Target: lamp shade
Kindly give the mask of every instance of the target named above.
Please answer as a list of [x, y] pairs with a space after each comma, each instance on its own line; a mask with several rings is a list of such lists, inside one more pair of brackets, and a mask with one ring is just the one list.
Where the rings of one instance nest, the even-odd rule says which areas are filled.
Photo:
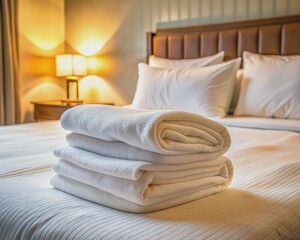
[[86, 59], [85, 57], [81, 55], [71, 54], [62, 54], [56, 56], [56, 75], [59, 76], [82, 76], [86, 75]]

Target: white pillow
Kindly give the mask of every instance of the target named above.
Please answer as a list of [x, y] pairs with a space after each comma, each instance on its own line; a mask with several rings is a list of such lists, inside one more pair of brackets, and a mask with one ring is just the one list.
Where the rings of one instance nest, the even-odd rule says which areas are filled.
[[149, 67], [166, 68], [172, 69], [176, 68], [197, 67], [209, 66], [215, 64], [222, 63], [224, 58], [224, 51], [222, 51], [218, 53], [210, 56], [200, 58], [192, 59], [179, 59], [181, 60], [175, 59], [169, 59], [157, 57], [153, 55], [152, 54], [149, 58]]
[[240, 88], [243, 75], [243, 69], [238, 69], [236, 75], [236, 77], [234, 87], [233, 93], [230, 106], [229, 113], [233, 113], [237, 105], [240, 93]]
[[210, 117], [224, 117], [229, 108], [230, 101], [232, 96], [236, 72], [240, 65], [241, 59], [240, 58], [211, 66], [199, 68], [168, 69], [158, 68], [153, 68], [144, 63], [138, 64], [139, 72], [139, 77], [137, 87], [132, 105], [136, 108], [155, 109], [167, 109], [187, 111]]
[[300, 119], [300, 55], [296, 56], [270, 56], [255, 54], [248, 52], [244, 52], [243, 56], [244, 62], [244, 70], [239, 100], [234, 115], [242, 115], [266, 117]]

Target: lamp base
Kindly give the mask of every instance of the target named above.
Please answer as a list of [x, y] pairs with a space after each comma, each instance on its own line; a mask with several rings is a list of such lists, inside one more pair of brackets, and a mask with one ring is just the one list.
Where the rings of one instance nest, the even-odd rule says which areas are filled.
[[[76, 101], [79, 99], [79, 92], [78, 81], [77, 77], [75, 80], [75, 78], [67, 77], [66, 80], [67, 96], [67, 100], [74, 101], [72, 100], [69, 99], [74, 99]], [[73, 93], [77, 94], [75, 95], [77, 96], [70, 96], [72, 92], [72, 89], [72, 87], [74, 91], [75, 90]], [[74, 102], [72, 102], [74, 103], [76, 102]], [[75, 89], [74, 88], [75, 86]]]

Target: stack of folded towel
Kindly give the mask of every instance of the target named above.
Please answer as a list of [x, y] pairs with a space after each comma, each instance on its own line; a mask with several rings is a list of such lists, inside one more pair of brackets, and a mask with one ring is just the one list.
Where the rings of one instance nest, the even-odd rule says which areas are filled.
[[230, 145], [230, 137], [226, 127], [216, 122], [195, 114], [177, 111], [150, 111], [100, 105], [83, 105], [73, 108], [64, 113], [61, 119], [62, 127], [72, 132], [65, 137], [69, 145], [59, 147], [54, 150], [55, 156], [59, 158], [53, 166], [56, 173], [51, 182], [55, 188], [85, 199], [120, 210], [137, 213], [153, 211], [181, 204], [214, 194], [223, 190], [230, 184], [233, 174], [233, 169], [231, 161], [223, 155], [228, 149]]

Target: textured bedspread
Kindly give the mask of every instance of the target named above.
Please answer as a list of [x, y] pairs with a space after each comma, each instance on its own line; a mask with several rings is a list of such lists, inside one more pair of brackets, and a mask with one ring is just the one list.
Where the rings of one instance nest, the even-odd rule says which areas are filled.
[[0, 127], [0, 179], [4, 177], [28, 173], [43, 171], [47, 169], [50, 169], [55, 159], [52, 152], [54, 148], [60, 144], [64, 144], [67, 131], [63, 130], [58, 121], [45, 121], [47, 122], [32, 123]]
[[[252, 239], [300, 239], [300, 134], [291, 132], [234, 128], [229, 128], [233, 142], [227, 155], [232, 159], [235, 169], [235, 176], [231, 187], [224, 192], [175, 207], [164, 210], [146, 214], [131, 214], [115, 210], [83, 200], [77, 198], [52, 188], [49, 183], [53, 172], [47, 169], [39, 173], [30, 173], [34, 167], [30, 164], [23, 171], [23, 175], [8, 177], [3, 176], [0, 180], [0, 239]], [[23, 165], [30, 157], [31, 153], [38, 160], [38, 164], [42, 167], [41, 160], [36, 157], [40, 155], [46, 157], [45, 148], [38, 150], [33, 145], [20, 150], [16, 147], [17, 156], [21, 156], [25, 149]], [[3, 163], [15, 158], [13, 152], [3, 158], [6, 151], [1, 141], [1, 172]], [[47, 138], [60, 139], [60, 130], [54, 128], [48, 133]], [[54, 159], [43, 159], [47, 165]], [[14, 167], [23, 166], [18, 164], [15, 160]], [[34, 131], [39, 132], [38, 126]], [[41, 133], [41, 138], [46, 136]]]

